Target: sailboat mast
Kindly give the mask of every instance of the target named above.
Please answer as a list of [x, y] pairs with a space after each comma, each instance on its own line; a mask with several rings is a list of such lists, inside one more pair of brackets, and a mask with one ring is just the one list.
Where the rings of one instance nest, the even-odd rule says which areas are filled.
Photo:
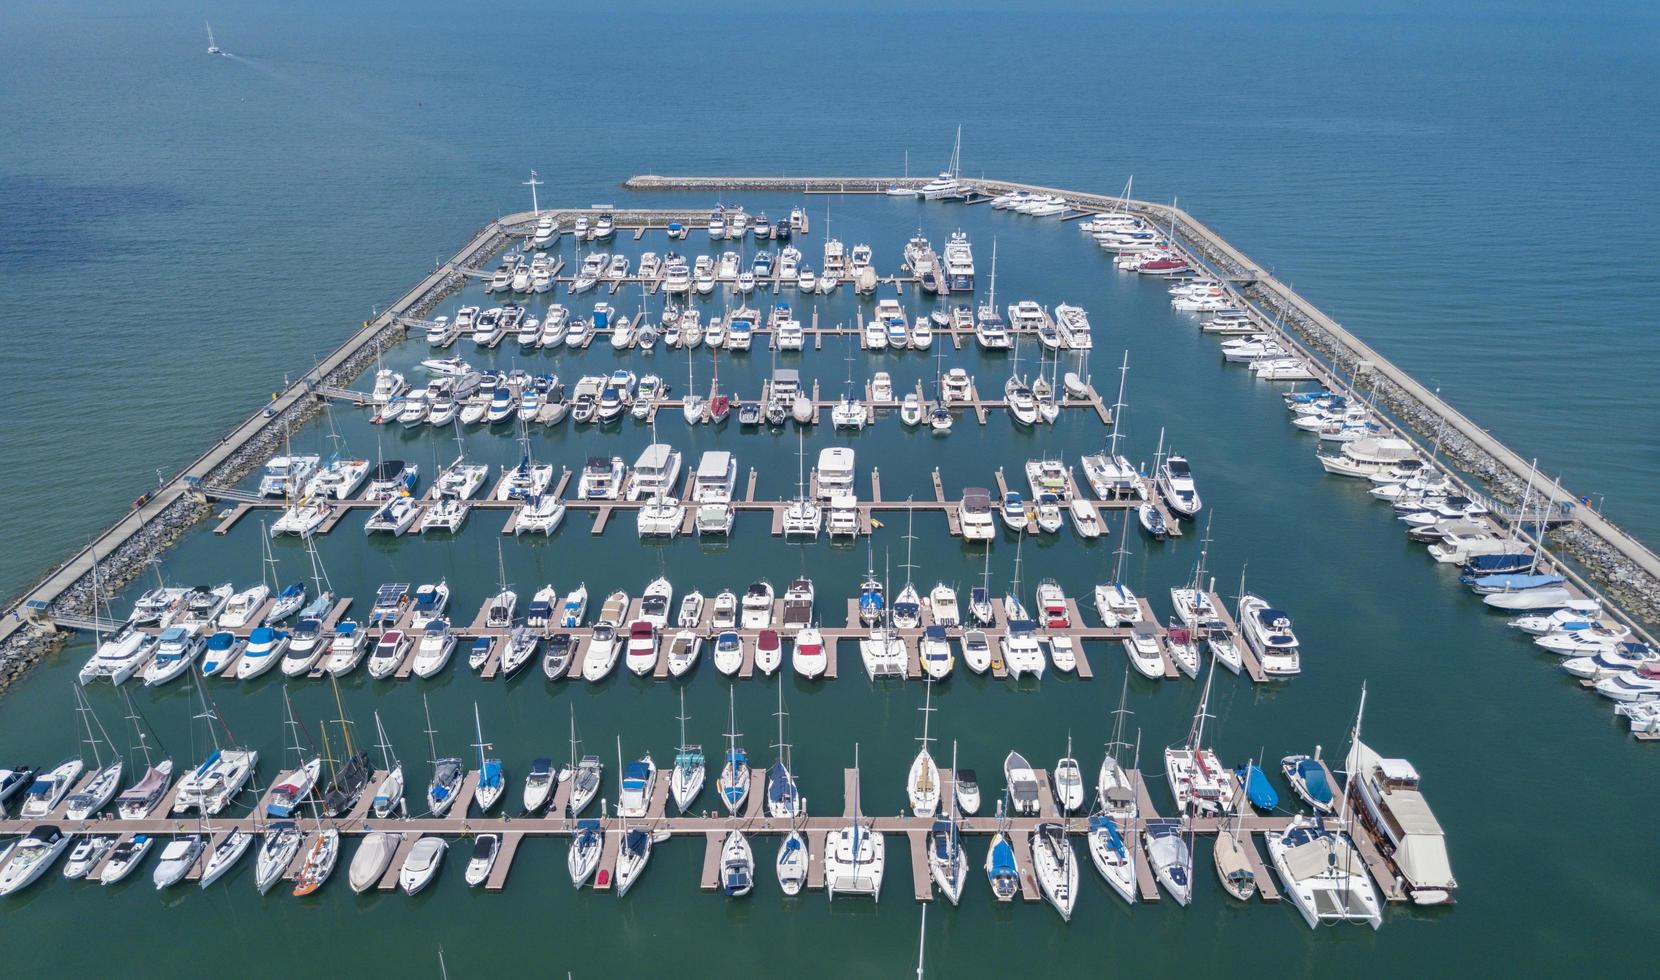
[[426, 695], [423, 692], [423, 707], [425, 712], [427, 724], [426, 732], [429, 736], [429, 745], [431, 756], [430, 760], [435, 766], [438, 760], [435, 739], [436, 734], [431, 722], [430, 713], [430, 706]]
[[1123, 354], [1123, 359], [1120, 371], [1120, 384], [1115, 402], [1112, 409], [1112, 423], [1109, 436], [1109, 454], [1116, 458], [1118, 441], [1120, 439], [1119, 426], [1123, 410], [1126, 406], [1124, 397], [1127, 380], [1128, 362], [1128, 353], [1127, 348]]

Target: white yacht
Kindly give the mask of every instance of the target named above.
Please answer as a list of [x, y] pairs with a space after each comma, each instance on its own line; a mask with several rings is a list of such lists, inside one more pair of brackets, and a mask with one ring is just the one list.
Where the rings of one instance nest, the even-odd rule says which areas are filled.
[[856, 456], [853, 448], [842, 446], [831, 446], [820, 451], [815, 472], [817, 477], [817, 494], [820, 499], [833, 499], [838, 496], [855, 494], [855, 470]]
[[1347, 835], [1327, 828], [1322, 818], [1299, 814], [1284, 831], [1267, 831], [1264, 836], [1268, 851], [1284, 889], [1311, 928], [1342, 922], [1366, 922], [1376, 929], [1382, 924], [1381, 908], [1364, 860], [1356, 851]]
[[43, 825], [35, 828], [14, 845], [8, 847], [0, 858], [5, 862], [0, 865], [0, 896], [12, 895], [31, 884], [49, 869], [69, 844], [70, 837], [52, 825]]
[[1187, 459], [1179, 455], [1170, 455], [1160, 467], [1155, 482], [1159, 492], [1172, 512], [1179, 516], [1191, 518], [1201, 510], [1202, 504]]
[[774, 589], [767, 580], [761, 579], [752, 584], [746, 591], [741, 602], [740, 628], [746, 630], [759, 630], [769, 628], [772, 623], [775, 597]]
[[1162, 679], [1164, 675], [1164, 660], [1159, 647], [1158, 630], [1154, 623], [1138, 621], [1131, 624], [1131, 635], [1122, 641], [1131, 666], [1141, 675], [1150, 679]]
[[1265, 599], [1247, 593], [1240, 600], [1241, 626], [1245, 641], [1261, 663], [1264, 674], [1273, 677], [1293, 676], [1300, 672], [1299, 642], [1293, 631], [1290, 617], [1284, 612], [1271, 606]]
[[1407, 760], [1383, 758], [1357, 738], [1353, 743], [1345, 762], [1351, 786], [1359, 789], [1354, 793], [1364, 805], [1363, 821], [1379, 840], [1382, 853], [1402, 882], [1413, 902], [1419, 905], [1451, 904], [1457, 889], [1447, 854], [1444, 832], [1419, 789], [1419, 774]]
[[676, 496], [682, 462], [681, 454], [670, 445], [663, 443], [651, 443], [641, 453], [624, 481], [624, 496], [632, 502], [660, 496]]
[[1017, 681], [1027, 674], [1041, 680], [1047, 662], [1037, 637], [1035, 624], [1028, 620], [1010, 620], [1008, 630], [999, 640], [1002, 659], [1011, 677]]
[[963, 497], [958, 506], [958, 515], [963, 539], [969, 541], [992, 541], [996, 536], [996, 532], [989, 489], [976, 487], [965, 488]]
[[578, 484], [578, 496], [585, 500], [616, 500], [621, 496], [626, 468], [624, 461], [620, 456], [607, 457], [595, 456], [588, 459]]
[[320, 464], [320, 457], [316, 455], [284, 455], [274, 457], [267, 463], [259, 487], [260, 495], [275, 497], [298, 497]]

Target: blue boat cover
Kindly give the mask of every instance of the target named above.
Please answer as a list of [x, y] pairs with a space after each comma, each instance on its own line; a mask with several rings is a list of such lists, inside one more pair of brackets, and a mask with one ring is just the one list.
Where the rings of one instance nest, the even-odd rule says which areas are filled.
[[1310, 796], [1318, 803], [1329, 804], [1332, 799], [1331, 789], [1325, 777], [1324, 767], [1312, 759], [1305, 759], [1297, 764], [1297, 772]]
[[502, 766], [500, 760], [487, 760], [484, 765], [481, 780], [482, 785], [493, 787], [502, 785]]
[[1461, 575], [1461, 582], [1471, 588], [1498, 591], [1517, 591], [1560, 584], [1565, 581], [1564, 576], [1545, 574], [1506, 573], [1483, 575]]
[[1241, 767], [1235, 770], [1245, 787], [1247, 795], [1252, 805], [1260, 810], [1274, 810], [1278, 804], [1278, 796], [1263, 770], [1253, 763], [1245, 767]]
[[1089, 824], [1091, 832], [1105, 829], [1109, 846], [1116, 854], [1124, 855], [1126, 850], [1115, 821], [1110, 817], [1103, 815], [1097, 815], [1090, 818]]
[[1018, 874], [1013, 853], [1012, 847], [1006, 840], [1000, 839], [993, 848], [991, 853], [992, 865], [990, 873], [994, 878], [1007, 875], [1014, 876]]
[[1477, 575], [1484, 574], [1519, 571], [1532, 564], [1534, 555], [1524, 552], [1489, 554], [1473, 556], [1463, 567], [1466, 572]]

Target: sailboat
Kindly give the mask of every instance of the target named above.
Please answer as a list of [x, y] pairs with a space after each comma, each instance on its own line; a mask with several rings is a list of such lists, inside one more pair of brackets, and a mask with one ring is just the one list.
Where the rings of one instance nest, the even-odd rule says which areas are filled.
[[1086, 479], [1096, 497], [1102, 500], [1113, 500], [1139, 496], [1141, 492], [1140, 476], [1132, 463], [1118, 452], [1122, 414], [1126, 406], [1124, 398], [1128, 367], [1128, 353], [1126, 349], [1120, 371], [1120, 384], [1117, 397], [1113, 406], [1107, 448], [1105, 452], [1082, 456], [1080, 461]]
[[[321, 887], [332, 873], [338, 861], [340, 846], [340, 834], [337, 828], [324, 826], [322, 813], [313, 800], [312, 809], [317, 828], [295, 877], [295, 884], [292, 892], [297, 898], [311, 894]], [[328, 740], [326, 730], [320, 722], [320, 731], [324, 743], [325, 755], [328, 755]]]
[[768, 771], [766, 783], [766, 803], [768, 814], [771, 818], [793, 820], [799, 816], [805, 816], [806, 802], [799, 792], [799, 787], [789, 765], [789, 745], [785, 740], [784, 722], [787, 716], [783, 704], [783, 685], [779, 684], [778, 693], [778, 742], [773, 746], [779, 754]]
[[338, 769], [334, 769], [332, 758], [330, 764], [333, 775], [322, 796], [324, 815], [331, 818], [343, 817], [355, 808], [372, 775], [369, 752], [354, 749], [351, 736], [351, 722], [347, 717], [340, 696], [337, 679], [331, 678], [338, 714], [336, 722], [340, 727], [346, 752], [345, 759]]
[[1115, 561], [1112, 581], [1095, 586], [1094, 601], [1097, 614], [1109, 629], [1139, 623], [1143, 617], [1138, 597], [1124, 582], [1122, 574], [1124, 559], [1128, 553], [1126, 548], [1129, 512], [1127, 507], [1123, 513], [1118, 547], [1115, 551]]
[[385, 775], [376, 787], [370, 810], [377, 819], [386, 819], [406, 809], [404, 794], [405, 787], [402, 765], [392, 753], [377, 710], [374, 715], [379, 741], [377, 745], [382, 751]]
[[1045, 822], [1037, 825], [1031, 832], [1031, 847], [1035, 872], [1043, 895], [1060, 914], [1065, 921], [1069, 921], [1075, 905], [1078, 881], [1077, 859], [1064, 825], [1052, 822]]
[[739, 734], [736, 729], [735, 714], [735, 697], [733, 689], [729, 689], [729, 730], [726, 734], [729, 744], [718, 781], [721, 800], [728, 812], [735, 815], [742, 809], [750, 791], [751, 778], [748, 763], [747, 751], [738, 745]]
[[653, 834], [643, 829], [629, 830], [627, 819], [631, 814], [643, 816], [648, 806], [656, 773], [655, 767], [648, 752], [641, 759], [624, 766], [619, 738], [617, 744], [619, 769], [622, 773], [622, 785], [617, 812], [620, 819], [621, 842], [616, 863], [616, 887], [619, 898], [623, 896], [642, 873], [650, 857], [653, 844]]
[[728, 834], [723, 845], [721, 856], [721, 881], [723, 890], [728, 897], [736, 898], [746, 896], [752, 891], [754, 880], [754, 854], [748, 839], [740, 829], [732, 829]]
[[206, 53], [213, 55], [217, 55], [224, 56], [225, 54], [217, 44], [210, 23], [204, 21], [208, 37], [208, 45]]
[[671, 772], [670, 789], [677, 809], [683, 814], [687, 813], [691, 805], [700, 793], [705, 781], [705, 761], [701, 745], [687, 744], [685, 724], [688, 719], [684, 712], [685, 708], [684, 688], [680, 689], [680, 742]]
[[289, 743], [285, 749], [294, 753], [295, 767], [279, 776], [266, 796], [263, 812], [265, 816], [281, 820], [291, 819], [297, 810], [310, 798], [322, 771], [323, 758], [315, 755], [308, 757], [299, 743], [299, 725], [285, 689], [283, 693], [284, 715], [284, 727], [289, 736]]
[[919, 710], [925, 715], [923, 733], [920, 738], [921, 748], [912, 763], [908, 774], [906, 788], [909, 802], [914, 815], [921, 818], [933, 817], [939, 808], [940, 798], [939, 770], [929, 751], [928, 723], [930, 714], [936, 709], [931, 709], [931, 693], [933, 684], [930, 679], [925, 686], [925, 707]]
[[[878, 901], [885, 864], [885, 840], [883, 834], [863, 823], [859, 802], [859, 780], [855, 778], [851, 825], [827, 834], [824, 861], [824, 877], [827, 896], [832, 901], [838, 893], [866, 896]], [[858, 746], [856, 742], [854, 772], [858, 772]]]
[[479, 780], [474, 797], [481, 813], [488, 813], [499, 800], [506, 786], [506, 778], [501, 760], [487, 757], [486, 752], [494, 746], [484, 741], [478, 707], [475, 700], [475, 730], [477, 741], [473, 746], [478, 749], [481, 767]]
[[1180, 747], [1165, 748], [1166, 769], [1171, 791], [1180, 811], [1185, 814], [1221, 815], [1236, 807], [1236, 785], [1231, 774], [1222, 766], [1214, 752], [1204, 745], [1205, 721], [1211, 717], [1208, 713], [1208, 702], [1216, 668], [1214, 662], [1206, 675], [1206, 682], [1185, 743]]
[[786, 507], [783, 519], [783, 530], [786, 538], [801, 537], [817, 540], [822, 524], [822, 512], [818, 503], [807, 496], [804, 475], [804, 430], [798, 430], [798, 497]]
[[[115, 752], [107, 732], [93, 710], [79, 685], [72, 685], [77, 706], [86, 734], [85, 742], [91, 748], [94, 759], [93, 776], [75, 792], [68, 796], [65, 817], [70, 820], [86, 820], [95, 815], [107, 805], [119, 789], [124, 769], [124, 760]], [[100, 743], [111, 750], [111, 758], [106, 765], [99, 747]], [[92, 731], [95, 724], [102, 738]]]
[[[1236, 821], [1230, 825], [1225, 819], [1219, 827], [1214, 843], [1213, 858], [1219, 881], [1227, 892], [1239, 901], [1248, 901], [1257, 891], [1257, 884], [1252, 864], [1244, 849], [1253, 846], [1243, 825], [1245, 807], [1238, 807]], [[1246, 769], [1247, 774], [1256, 766], [1255, 760], [1251, 760]]]
[[996, 899], [1000, 901], [1011, 901], [1020, 887], [1020, 877], [1012, 844], [1008, 832], [1008, 818], [1004, 800], [1000, 799], [997, 806], [997, 829], [992, 836], [984, 867], [990, 886]]
[[[967, 862], [960, 838], [958, 808], [952, 805], [945, 818], [936, 820], [930, 833], [928, 854], [930, 869], [935, 883], [953, 905], [958, 905], [967, 876]], [[953, 742], [952, 773], [957, 771], [957, 745]]]
[[577, 750], [580, 743], [576, 730], [573, 705], [570, 716], [570, 762], [560, 776], [561, 781], [570, 780], [572, 784], [568, 805], [568, 815], [573, 818], [579, 816], [597, 795], [603, 777], [603, 763], [598, 756], [589, 755], [578, 757]]
[[136, 737], [135, 751], [143, 754], [145, 767], [143, 776], [116, 799], [116, 807], [119, 817], [124, 820], [139, 820], [148, 818], [157, 810], [167, 792], [173, 767], [172, 760], [166, 758], [157, 763], [152, 759], [145, 730], [141, 723], [141, 717], [133, 703], [129, 692], [122, 688], [128, 711], [127, 718], [131, 723]]
[[423, 692], [423, 706], [426, 716], [433, 773], [429, 785], [427, 800], [428, 812], [435, 817], [441, 817], [448, 812], [464, 779], [465, 773], [462, 761], [455, 757], [438, 758], [436, 747], [436, 733], [432, 725], [427, 697]]
[[775, 862], [775, 869], [779, 884], [786, 896], [796, 896], [807, 883], [809, 866], [809, 851], [806, 836], [799, 828], [792, 827], [781, 841]]
[[[1285, 830], [1264, 833], [1265, 844], [1285, 891], [1310, 927], [1343, 922], [1365, 922], [1377, 930], [1382, 924], [1381, 907], [1364, 859], [1359, 855], [1349, 834], [1354, 814], [1350, 811], [1350, 793], [1341, 796], [1335, 818], [1336, 828], [1328, 827], [1322, 815], [1298, 815]], [[1355, 755], [1353, 746], [1359, 743], [1359, 732], [1365, 697], [1364, 688], [1351, 736], [1351, 755]]]

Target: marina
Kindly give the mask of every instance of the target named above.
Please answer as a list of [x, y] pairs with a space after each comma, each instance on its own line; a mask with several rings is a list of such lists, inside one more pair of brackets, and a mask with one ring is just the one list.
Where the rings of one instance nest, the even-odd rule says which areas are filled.
[[[26, 840], [114, 838], [90, 876], [139, 839], [193, 842], [178, 881], [235, 881], [235, 847], [291, 840], [279, 877], [301, 896], [330, 895], [332, 862], [351, 854], [353, 890], [416, 895], [430, 888], [541, 892], [550, 850], [566, 851], [576, 887], [645, 903], [674, 888], [670, 872], [643, 870], [654, 849], [698, 891], [747, 897], [777, 848], [804, 847], [800, 879], [777, 875], [784, 902], [800, 888], [838, 901], [883, 891], [878, 853], [910, 865], [914, 900], [1053, 906], [1061, 922], [1096, 914], [1114, 892], [1130, 905], [1259, 901], [1292, 909], [1311, 926], [1382, 924], [1455, 901], [1452, 873], [1398, 851], [1377, 785], [1416, 792], [1419, 771], [1397, 758], [1332, 769], [1320, 756], [1270, 788], [1274, 752], [1228, 717], [1226, 769], [1203, 738], [1218, 701], [1258, 722], [1311, 685], [1329, 702], [1351, 632], [1318, 627], [1299, 640], [1308, 603], [1275, 574], [1274, 547], [1229, 545], [1239, 487], [1224, 454], [1195, 452], [1180, 406], [1064, 298], [949, 308], [982, 284], [915, 236], [901, 274], [877, 275], [868, 245], [827, 283], [773, 269], [750, 286], [812, 309], [753, 311], [713, 254], [682, 291], [675, 270], [603, 276], [645, 264], [645, 255], [546, 254], [533, 239], [603, 220], [642, 250], [677, 226], [723, 250], [741, 211], [609, 208], [538, 210], [497, 220], [322, 363], [35, 589], [8, 628], [94, 634], [79, 678], [97, 700], [138, 690], [147, 713], [179, 714], [179, 691], [196, 691], [189, 727], [247, 731], [276, 686], [321, 725], [328, 781], [341, 779], [330, 743], [362, 738], [363, 706], [388, 715], [411, 746], [407, 700], [420, 690], [435, 776], [422, 807], [423, 765], [358, 763], [350, 805], [328, 819], [304, 810], [322, 799], [292, 790], [294, 744], [266, 754], [226, 812], [181, 820], [178, 781], [149, 815], [69, 820], [62, 808], [0, 820], [0, 835]], [[1102, 270], [1158, 287], [1155, 299], [1225, 337], [1221, 371], [1245, 371], [1293, 421], [1276, 439], [1320, 438], [1307, 478], [1349, 477], [1493, 609], [1586, 615], [1548, 624], [1541, 637], [1605, 630], [1642, 670], [1654, 640], [1579, 565], [1548, 548], [1548, 529], [1579, 520], [1555, 485], [1528, 469], [1519, 499], [1499, 499], [1279, 321], [1262, 285], [1190, 235], [1161, 245], [1170, 274]], [[1065, 732], [1065, 755], [1034, 767], [985, 729], [965, 739], [985, 778], [973, 813], [958, 809], [958, 767], [939, 768], [927, 745], [902, 781], [904, 723], [884, 716], [913, 701], [955, 714], [943, 730], [975, 728], [991, 713], [1053, 703], [1043, 745]], [[721, 803], [670, 809], [671, 776], [650, 758], [692, 758], [684, 726], [676, 754], [655, 722], [611, 710], [675, 691], [711, 747], [717, 688], [726, 700]], [[1134, 220], [1139, 230], [1190, 219], [1155, 205], [977, 180], [962, 205], [1043, 193], [1042, 217]], [[147, 525], [188, 515], [193, 526], [151, 587], [108, 572]], [[1124, 702], [1160, 716], [1165, 754], [1118, 730], [1097, 786], [1071, 742], [1102, 742], [1118, 678]], [[554, 317], [561, 300], [581, 342], [467, 338], [451, 318]], [[575, 806], [578, 716], [601, 716], [617, 747], [594, 803]], [[881, 706], [872, 730], [815, 740], [787, 766], [785, 698], [814, 727], [832, 726], [851, 698]], [[517, 807], [529, 743], [558, 741], [568, 701], [573, 743], [541, 806]], [[739, 747], [739, 729], [756, 725], [772, 687], [778, 700], [777, 764]], [[853, 194], [838, 181], [719, 183], [727, 193]], [[702, 179], [635, 178], [648, 191], [710, 189]], [[375, 786], [399, 772], [398, 806], [377, 817]], [[1286, 749], [1319, 739], [1283, 717], [1273, 731]], [[441, 756], [440, 733], [476, 738], [472, 755]], [[1414, 831], [1441, 848], [1441, 826], [1425, 807]], [[779, 785], [816, 803], [778, 816]], [[683, 332], [694, 323], [727, 339], [694, 349]], [[812, 784], [841, 768], [841, 807]], [[90, 584], [93, 609], [70, 610], [62, 597]], [[1359, 746], [1359, 722], [1325, 741]], [[710, 277], [725, 307], [695, 298]], [[226, 586], [168, 586], [180, 573]], [[1312, 785], [1342, 788], [1305, 808]]]

